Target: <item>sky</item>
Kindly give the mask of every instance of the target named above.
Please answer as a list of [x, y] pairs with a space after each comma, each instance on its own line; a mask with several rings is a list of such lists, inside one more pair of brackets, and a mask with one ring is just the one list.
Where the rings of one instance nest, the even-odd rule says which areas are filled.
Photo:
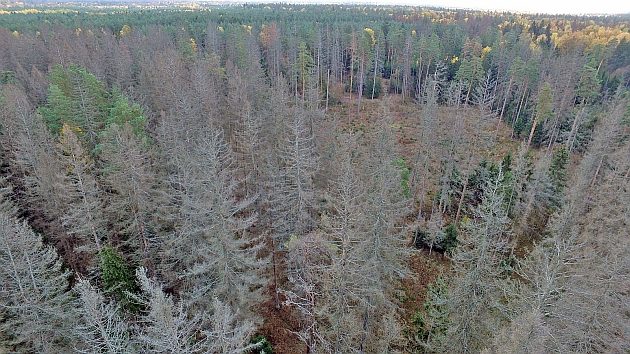
[[[465, 0], [398, 0], [399, 2], [411, 5], [425, 1], [429, 4], [438, 6], [462, 8], [469, 8], [491, 10], [506, 10], [524, 12], [537, 12], [565, 14], [574, 14], [611, 13], [615, 14], [622, 13], [630, 13], [630, 0], [479, 0], [475, 1]], [[396, 2], [395, 0], [380, 0], [381, 3]]]
[[630, 0], [471, 0], [355, 0], [277, 0], [273, 1], [267, 0], [260, 0], [254, 2], [277, 2], [300, 3], [362, 3], [392, 5], [433, 6], [443, 7], [490, 10], [501, 10], [534, 13], [569, 14], [630, 14]]

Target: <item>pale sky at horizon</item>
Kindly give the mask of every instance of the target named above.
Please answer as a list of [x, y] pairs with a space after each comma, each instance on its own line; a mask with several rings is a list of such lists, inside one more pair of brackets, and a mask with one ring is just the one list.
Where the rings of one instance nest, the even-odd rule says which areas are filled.
[[337, 3], [399, 5], [422, 6], [431, 6], [455, 8], [509, 11], [533, 13], [568, 14], [626, 14], [630, 13], [630, 0], [519, 0], [479, 0], [475, 1], [467, 0], [280, 0], [262, 1], [258, 0], [252, 2], [276, 2], [299, 3]]
[[[586, 1], [582, 0], [506, 0], [479, 0], [475, 1], [465, 0], [425, 0], [429, 3], [433, 2], [440, 6], [462, 8], [471, 8], [489, 10], [506, 10], [524, 12], [565, 13], [575, 14], [596, 13], [630, 13], [630, 0], [590, 0]], [[398, 0], [402, 2], [407, 2], [411, 5], [422, 1], [404, 0]], [[388, 2], [388, 0], [380, 0], [383, 2]]]

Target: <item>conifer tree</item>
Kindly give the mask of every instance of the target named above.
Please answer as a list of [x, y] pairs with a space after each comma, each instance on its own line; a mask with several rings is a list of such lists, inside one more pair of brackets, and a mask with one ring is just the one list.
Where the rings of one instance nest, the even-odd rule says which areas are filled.
[[255, 328], [252, 322], [248, 320], [239, 320], [240, 316], [236, 313], [227, 305], [215, 298], [213, 302], [213, 313], [210, 319], [211, 329], [205, 332], [209, 341], [209, 352], [218, 354], [227, 353], [232, 353], [237, 354], [250, 352], [260, 347], [260, 342], [251, 343], [250, 339], [254, 332]]
[[[384, 322], [378, 320], [382, 316], [389, 317], [394, 309], [391, 290], [396, 281], [408, 272], [406, 261], [408, 252], [405, 246], [406, 241], [404, 230], [396, 224], [407, 211], [407, 202], [401, 189], [400, 174], [394, 163], [396, 152], [394, 146], [395, 140], [386, 106], [383, 117], [378, 127], [377, 133], [364, 169], [367, 176], [367, 202], [364, 209], [366, 214], [365, 219], [367, 230], [360, 244], [359, 257], [363, 260], [362, 275], [365, 287], [362, 297], [362, 319], [364, 335], [360, 342], [360, 350], [381, 352], [389, 350], [390, 343], [382, 342], [376, 333], [381, 333]], [[391, 340], [398, 339], [399, 333], [394, 332], [395, 326], [387, 330]], [[368, 336], [369, 332], [375, 335]]]
[[485, 77], [475, 89], [473, 96], [473, 103], [479, 108], [480, 121], [486, 121], [494, 117], [494, 113], [492, 109], [495, 100], [494, 93], [496, 82], [493, 77], [492, 73], [489, 69]]
[[78, 293], [80, 301], [79, 308], [80, 319], [76, 329], [78, 335], [82, 342], [77, 348], [80, 352], [91, 353], [131, 353], [133, 348], [131, 346], [130, 332], [127, 324], [121, 316], [119, 307], [112, 302], [106, 300], [99, 290], [93, 286], [85, 279], [81, 279], [74, 289]]
[[227, 305], [248, 314], [252, 305], [259, 301], [260, 287], [265, 282], [258, 271], [264, 268], [264, 260], [258, 258], [259, 240], [252, 238], [248, 230], [257, 218], [249, 209], [254, 199], [237, 200], [236, 192], [240, 185], [234, 177], [232, 166], [232, 157], [220, 131], [216, 130], [208, 133], [193, 149], [182, 156], [176, 181], [179, 188], [175, 193], [179, 203], [180, 219], [177, 232], [166, 237], [164, 249], [166, 260], [165, 266], [186, 281], [185, 292], [185, 301], [201, 306], [211, 306], [211, 298], [216, 297]]
[[314, 192], [313, 179], [316, 168], [316, 157], [313, 144], [314, 137], [307, 124], [304, 110], [294, 109], [291, 121], [287, 123], [286, 137], [281, 146], [279, 154], [280, 162], [280, 167], [277, 190], [278, 194], [275, 201], [278, 211], [277, 235], [281, 240], [285, 240], [292, 235], [301, 235], [311, 230], [313, 226], [313, 220], [312, 209], [315, 197]]
[[556, 199], [555, 187], [549, 175], [550, 159], [549, 154], [545, 154], [538, 160], [533, 168], [532, 174], [527, 182], [519, 201], [514, 207], [515, 218], [517, 221], [516, 226], [520, 234], [526, 236], [531, 235], [531, 231], [539, 231], [541, 224], [544, 229], [547, 216], [553, 211], [553, 207]]
[[351, 151], [355, 139], [349, 135], [343, 135], [340, 144], [339, 155], [335, 160], [338, 164], [337, 176], [331, 186], [330, 191], [332, 206], [331, 214], [323, 217], [321, 225], [325, 233], [312, 236], [303, 236], [303, 242], [294, 239], [291, 243], [291, 256], [300, 259], [296, 262], [301, 268], [294, 267], [289, 275], [294, 287], [288, 293], [288, 302], [296, 307], [302, 312], [306, 325], [300, 335], [308, 345], [314, 346], [313, 350], [320, 350], [328, 352], [352, 352], [358, 350], [361, 331], [359, 325], [361, 313], [360, 307], [361, 295], [367, 286], [361, 270], [364, 261], [359, 253], [361, 242], [365, 234], [365, 219], [361, 207], [365, 200], [365, 191], [356, 169], [358, 164]]
[[2, 144], [7, 161], [11, 165], [13, 174], [22, 179], [28, 201], [28, 209], [37, 210], [51, 220], [58, 220], [67, 207], [67, 200], [63, 172], [53, 137], [47, 129], [40, 115], [36, 113], [27, 98], [21, 90], [11, 87], [6, 87], [3, 91], [4, 98], [2, 108]]
[[416, 328], [413, 339], [415, 345], [427, 352], [437, 352], [439, 349], [447, 346], [448, 337], [446, 335], [449, 325], [449, 316], [447, 303], [448, 297], [446, 281], [442, 277], [438, 277], [435, 282], [428, 286], [427, 291], [426, 299], [423, 306], [424, 312], [417, 312], [414, 316], [413, 321]]
[[156, 208], [156, 194], [157, 180], [151, 165], [151, 161], [144, 145], [134, 134], [131, 125], [126, 123], [122, 126], [113, 123], [103, 134], [99, 157], [102, 161], [101, 176], [103, 186], [112, 192], [106, 197], [106, 214], [114, 225], [114, 230], [122, 240], [139, 253], [133, 255], [137, 260], [145, 262], [148, 260], [151, 247], [151, 242], [154, 236], [156, 227], [152, 219]]
[[107, 115], [108, 94], [103, 84], [92, 74], [85, 69], [75, 65], [64, 68], [58, 65], [53, 68], [49, 76], [51, 83], [49, 87], [48, 104], [41, 110], [49, 129], [55, 134], [59, 133], [65, 123], [81, 129], [82, 137], [92, 149], [96, 145], [97, 135], [102, 128]]
[[396, 224], [399, 218], [406, 214], [408, 205], [401, 187], [400, 174], [395, 164], [395, 137], [391, 129], [390, 119], [385, 112], [377, 130], [375, 140], [364, 168], [368, 180], [367, 185], [368, 193], [365, 211], [368, 224], [368, 233], [363, 240], [361, 248], [365, 259], [372, 259], [372, 264], [369, 268], [374, 271], [375, 285], [385, 288], [388, 281], [406, 273], [405, 258], [405, 239], [404, 232]]
[[62, 222], [67, 228], [69, 233], [76, 235], [79, 239], [83, 250], [94, 253], [101, 249], [101, 243], [105, 233], [105, 221], [102, 208], [101, 197], [101, 192], [93, 175], [93, 164], [88, 155], [84, 150], [78, 138], [70, 126], [64, 124], [61, 131], [60, 136], [62, 154], [62, 160], [66, 167], [67, 175], [69, 206], [65, 214], [62, 218]]
[[140, 267], [136, 272], [136, 277], [143, 294], [136, 299], [146, 307], [142, 319], [142, 327], [137, 339], [144, 351], [151, 353], [202, 353], [208, 351], [208, 339], [200, 336], [202, 328], [202, 318], [201, 314], [189, 318], [185, 308], [182, 303], [176, 303], [172, 297], [164, 293], [160, 285], [147, 277], [145, 268]]
[[260, 344], [249, 342], [254, 330], [253, 323], [247, 320], [239, 321], [237, 316], [229, 306], [214, 298], [212, 305], [208, 310], [212, 311], [211, 317], [205, 310], [197, 311], [193, 314], [182, 302], [175, 302], [172, 296], [165, 294], [161, 286], [155, 281], [148, 278], [144, 268], [139, 268], [135, 273], [143, 295], [136, 298], [146, 307], [142, 319], [142, 327], [137, 339], [143, 350], [152, 353], [246, 353], [255, 348]]
[[34, 352], [49, 353], [71, 351], [76, 341], [73, 330], [76, 317], [72, 294], [68, 290], [70, 272], [64, 269], [62, 263], [53, 247], [44, 245], [40, 236], [34, 233], [26, 222], [17, 220], [2, 212], [0, 216], [0, 284], [0, 312], [4, 318], [0, 324], [0, 328], [9, 338], [9, 343]]
[[503, 175], [500, 169], [497, 177], [486, 182], [481, 204], [475, 209], [474, 219], [465, 224], [463, 235], [453, 255], [455, 274], [449, 287], [449, 296], [447, 304], [450, 324], [446, 335], [448, 339], [442, 349], [451, 352], [465, 353], [479, 351], [487, 345], [501, 322], [503, 315], [502, 293], [505, 281], [501, 263], [504, 259], [507, 245], [509, 219], [504, 209], [504, 197], [501, 191]]

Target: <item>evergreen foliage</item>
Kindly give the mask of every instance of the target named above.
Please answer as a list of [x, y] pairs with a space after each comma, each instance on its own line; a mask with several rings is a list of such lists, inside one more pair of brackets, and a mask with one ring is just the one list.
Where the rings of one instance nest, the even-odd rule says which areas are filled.
[[100, 276], [105, 292], [109, 294], [113, 294], [117, 300], [130, 309], [135, 307], [130, 295], [136, 291], [137, 287], [132, 270], [120, 254], [114, 249], [110, 247], [104, 247], [99, 253], [100, 263], [99, 261]]

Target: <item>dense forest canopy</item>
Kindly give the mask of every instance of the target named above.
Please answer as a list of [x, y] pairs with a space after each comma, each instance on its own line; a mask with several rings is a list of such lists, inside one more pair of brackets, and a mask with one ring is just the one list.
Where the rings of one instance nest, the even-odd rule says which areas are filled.
[[0, 352], [217, 353], [456, 353], [629, 352], [630, 348], [630, 20], [628, 16], [559, 16], [396, 6], [267, 4], [228, 6], [194, 5], [0, 5]]

